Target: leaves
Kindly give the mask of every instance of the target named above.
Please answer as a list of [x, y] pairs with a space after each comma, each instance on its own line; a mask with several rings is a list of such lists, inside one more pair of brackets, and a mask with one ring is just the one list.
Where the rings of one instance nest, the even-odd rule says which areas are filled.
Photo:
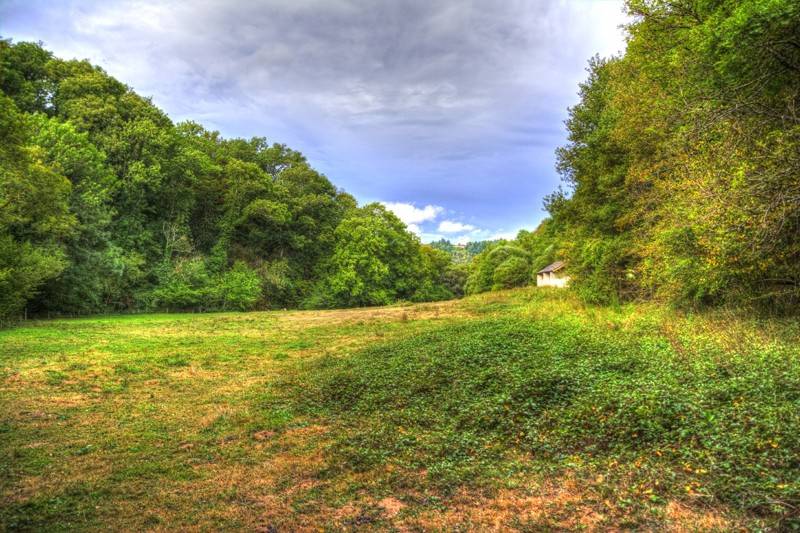
[[426, 300], [452, 297], [443, 277], [451, 261], [423, 251], [420, 244], [396, 218], [369, 205], [359, 210], [355, 201], [309, 165], [301, 153], [263, 138], [225, 139], [195, 123], [173, 124], [162, 111], [101, 69], [83, 61], [61, 61], [35, 44], [0, 41], [0, 234], [6, 249], [27, 257], [0, 264], [10, 303], [0, 309], [0, 317], [16, 314], [26, 303], [32, 312], [85, 313], [138, 308], [209, 309], [390, 303], [398, 299]]
[[680, 304], [701, 305], [728, 303], [765, 305], [774, 310], [791, 310], [800, 300], [800, 195], [800, 161], [797, 106], [800, 83], [800, 50], [795, 39], [800, 27], [800, 6], [787, 0], [705, 2], [646, 0], [630, 0], [627, 7], [635, 15], [626, 52], [621, 57], [590, 62], [588, 81], [581, 85], [581, 102], [569, 111], [569, 144], [558, 151], [559, 168], [571, 194], [552, 195], [547, 205], [573, 275], [573, 285], [587, 300], [600, 302], [639, 297], [655, 297]]

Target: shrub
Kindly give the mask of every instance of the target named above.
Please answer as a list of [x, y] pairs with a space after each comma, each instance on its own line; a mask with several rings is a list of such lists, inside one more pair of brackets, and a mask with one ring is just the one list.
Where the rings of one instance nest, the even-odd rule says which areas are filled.
[[163, 267], [157, 287], [151, 291], [149, 298], [151, 307], [170, 310], [183, 310], [199, 308], [206, 304], [210, 280], [204, 261], [200, 258], [181, 259], [173, 265], [167, 265]]
[[[496, 286], [495, 272], [500, 265], [512, 258], [518, 258], [526, 263], [526, 281], [528, 281], [530, 270], [530, 259], [528, 253], [518, 246], [502, 242], [485, 250], [474, 258], [466, 285], [466, 294], [473, 294], [492, 290]], [[511, 281], [517, 273], [514, 269], [520, 270], [520, 261], [514, 261], [505, 267], [500, 275], [504, 281]]]
[[512, 256], [507, 259], [498, 265], [494, 272], [492, 289], [494, 290], [511, 288], [525, 285], [530, 281], [531, 273], [531, 268], [529, 263], [525, 258], [518, 256]]
[[469, 267], [467, 263], [452, 263], [446, 268], [442, 277], [442, 281], [445, 287], [456, 297], [460, 297], [464, 296], [469, 271]]
[[231, 269], [220, 275], [211, 289], [211, 299], [217, 308], [225, 310], [238, 310], [242, 311], [253, 309], [258, 302], [262, 295], [261, 280], [257, 273], [243, 262], [237, 261]]

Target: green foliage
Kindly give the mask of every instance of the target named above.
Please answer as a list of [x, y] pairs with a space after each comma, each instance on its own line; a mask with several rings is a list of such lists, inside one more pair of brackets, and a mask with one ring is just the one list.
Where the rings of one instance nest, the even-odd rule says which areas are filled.
[[453, 263], [446, 268], [442, 276], [442, 283], [454, 296], [459, 297], [464, 296], [469, 272], [469, 265], [466, 263]]
[[493, 281], [492, 290], [512, 288], [525, 285], [530, 281], [531, 275], [531, 268], [529, 262], [525, 257], [519, 256], [511, 256], [506, 259], [495, 268], [493, 275]]
[[42, 288], [38, 297], [30, 304], [34, 309], [41, 308], [56, 312], [88, 312], [103, 308], [105, 303], [111, 296], [108, 285], [115, 283], [113, 242], [109, 230], [113, 215], [110, 199], [114, 180], [113, 172], [106, 166], [105, 155], [90, 142], [86, 133], [78, 133], [70, 123], [38, 114], [31, 117], [34, 132], [32, 141], [41, 148], [46, 164], [68, 178], [72, 186], [69, 202], [69, 211], [75, 215], [77, 223], [74, 230], [64, 242], [67, 264], [65, 269], [59, 276], [48, 281]]
[[261, 280], [257, 273], [243, 262], [237, 261], [232, 268], [221, 275], [212, 288], [212, 300], [217, 302], [218, 308], [224, 310], [237, 310], [242, 311], [252, 309], [257, 305], [262, 293]]
[[63, 242], [72, 232], [76, 222], [68, 207], [68, 199], [71, 193], [71, 182], [45, 162], [43, 149], [31, 144], [29, 118], [21, 113], [10, 99], [0, 93], [0, 319], [17, 316], [45, 281], [53, 278], [62, 272], [66, 265], [63, 250]]
[[423, 334], [370, 347], [350, 358], [328, 357], [316, 361], [299, 379], [306, 385], [297, 405], [343, 420], [347, 428], [334, 448], [344, 467], [358, 471], [387, 462], [404, 465], [414, 471], [426, 470], [432, 479], [447, 489], [494, 472], [507, 459], [506, 450], [518, 448], [536, 460], [582, 468], [577, 456], [610, 478], [649, 487], [656, 497], [667, 499], [689, 494], [776, 519], [788, 518], [800, 498], [795, 458], [800, 451], [800, 395], [798, 350], [785, 345], [754, 349], [741, 346], [732, 353], [709, 336], [683, 336], [677, 349], [666, 337], [653, 333], [653, 317], [638, 322], [632, 330], [609, 329], [604, 319], [584, 321], [576, 318], [574, 309], [559, 314], [557, 303], [533, 300], [532, 307], [546, 305], [547, 312], [537, 319], [507, 313], [502, 317], [438, 328]]
[[574, 275], [575, 279], [571, 281], [573, 287], [582, 298], [589, 303], [602, 304], [618, 303], [621, 295], [625, 294], [625, 287], [635, 280], [630, 270], [626, 268], [627, 263], [625, 255], [628, 249], [626, 240], [622, 237], [612, 238], [596, 238], [578, 239], [574, 248], [570, 249], [570, 273]]
[[210, 288], [211, 281], [204, 262], [201, 258], [189, 258], [178, 262], [174, 265], [165, 265], [159, 284], [149, 293], [150, 306], [168, 310], [186, 310], [200, 308], [207, 298]]
[[0, 40], [0, 87], [5, 94], [13, 99], [20, 110], [31, 113], [45, 109], [49, 105], [48, 98], [48, 91], [50, 84], [47, 73], [47, 66], [52, 57], [50, 53], [33, 43], [18, 43], [12, 46], [8, 41]]
[[558, 259], [561, 251], [559, 245], [564, 246], [558, 241], [559, 237], [556, 232], [552, 219], [546, 219], [533, 231], [520, 230], [515, 240], [517, 245], [527, 251], [531, 259], [532, 270], [534, 273], [554, 262]]
[[566, 246], [559, 228], [552, 219], [546, 219], [533, 231], [521, 230], [513, 241], [482, 241], [479, 253], [473, 257], [466, 267], [457, 271], [451, 269], [451, 275], [459, 279], [466, 278], [461, 286], [466, 294], [474, 294], [494, 290], [508, 289], [535, 283], [535, 273], [564, 255]]
[[262, 296], [262, 280], [256, 271], [240, 261], [235, 262], [231, 268], [216, 275], [210, 274], [203, 259], [198, 257], [182, 259], [173, 265], [167, 265], [156, 288], [144, 295], [149, 307], [170, 310], [249, 310], [255, 308]]
[[350, 211], [336, 229], [333, 253], [327, 265], [327, 275], [323, 278], [308, 305], [319, 305], [335, 307], [382, 305], [398, 300], [412, 300], [419, 301], [449, 297], [453, 294], [445, 287], [442, 275], [450, 261], [446, 254], [430, 248], [420, 247], [418, 239], [407, 231], [404, 224], [392, 213], [380, 204], [374, 203]]
[[463, 245], [456, 245], [443, 238], [428, 245], [431, 247], [446, 252], [451, 256], [454, 263], [468, 263], [476, 256], [492, 244], [499, 241], [477, 241], [469, 242]]
[[458, 285], [459, 281], [452, 273], [456, 267], [451, 256], [447, 253], [429, 246], [420, 247], [421, 259], [420, 282], [411, 299], [418, 302], [425, 301], [445, 300], [452, 298], [456, 295], [463, 295], [463, 283]]
[[345, 241], [357, 231], [353, 213], [358, 212], [355, 200], [310, 166], [300, 153], [262, 138], [225, 139], [193, 122], [174, 125], [162, 111], [102, 70], [84, 61], [62, 61], [35, 44], [0, 41], [0, 212], [0, 231], [4, 260], [0, 265], [4, 294], [0, 318], [15, 315], [25, 307], [33, 313], [79, 314], [141, 308], [184, 309], [244, 309], [306, 305], [361, 305], [392, 302], [398, 299], [428, 300], [453, 297], [442, 278], [451, 261], [431, 257], [401, 224], [389, 223], [367, 242], [369, 249], [379, 253], [373, 265], [354, 259], [360, 244]]
[[35, 295], [43, 282], [56, 276], [63, 270], [65, 263], [60, 249], [34, 245], [29, 242], [17, 243], [11, 235], [0, 235], [0, 317], [15, 317], [25, 305], [27, 301]]
[[569, 144], [558, 151], [559, 168], [570, 191], [552, 194], [546, 203], [572, 275], [572, 283], [588, 300], [602, 302], [650, 296], [679, 304], [702, 305], [730, 303], [765, 306], [778, 311], [792, 311], [800, 300], [800, 204], [796, 200], [800, 187], [800, 130], [796, 108], [800, 78], [800, 50], [796, 38], [800, 25], [800, 5], [790, 0], [698, 2], [689, 1], [629, 0], [628, 7], [634, 18], [625, 55], [609, 60], [594, 59], [590, 64], [588, 80], [580, 87], [581, 102], [569, 111]]
[[471, 265], [471, 270], [466, 285], [466, 293], [471, 294], [523, 285], [531, 279], [530, 255], [523, 249], [518, 246], [501, 242], [487, 248], [476, 256]]

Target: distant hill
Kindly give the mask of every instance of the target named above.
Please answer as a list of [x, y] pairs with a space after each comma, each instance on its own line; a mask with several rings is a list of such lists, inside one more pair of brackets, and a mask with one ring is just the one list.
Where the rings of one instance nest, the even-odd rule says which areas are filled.
[[465, 244], [455, 244], [446, 239], [441, 239], [428, 244], [435, 249], [441, 250], [451, 255], [454, 263], [466, 263], [487, 248], [491, 244], [498, 242], [500, 240], [488, 240], [469, 242]]

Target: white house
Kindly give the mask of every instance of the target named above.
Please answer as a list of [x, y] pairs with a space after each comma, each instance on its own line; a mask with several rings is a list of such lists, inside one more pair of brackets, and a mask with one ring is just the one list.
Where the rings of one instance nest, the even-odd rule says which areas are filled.
[[563, 261], [557, 261], [537, 272], [537, 286], [550, 286], [562, 288], [566, 287], [568, 285], [569, 279], [564, 270], [565, 264]]

